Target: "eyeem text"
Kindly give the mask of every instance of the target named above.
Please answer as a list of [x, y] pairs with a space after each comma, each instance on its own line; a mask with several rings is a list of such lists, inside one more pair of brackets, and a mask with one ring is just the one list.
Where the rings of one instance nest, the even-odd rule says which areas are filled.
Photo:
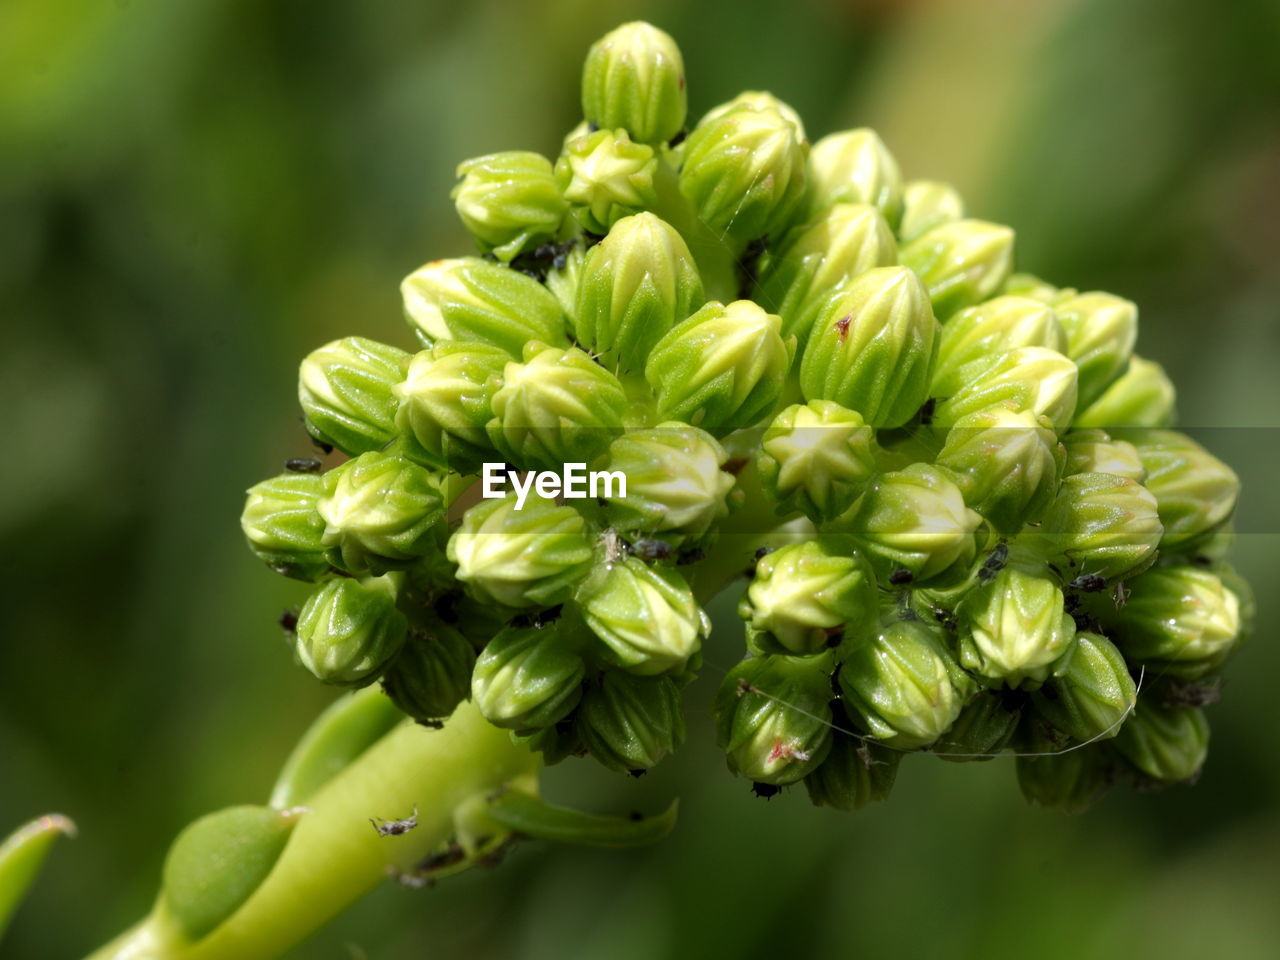
[[482, 497], [487, 498], [501, 498], [507, 495], [506, 484], [509, 482], [516, 495], [515, 510], [521, 510], [530, 491], [543, 498], [552, 499], [559, 497], [566, 499], [605, 498], [626, 497], [626, 475], [620, 471], [587, 471], [585, 463], [576, 462], [564, 463], [562, 472], [550, 471], [530, 471], [522, 474], [508, 468], [505, 464], [485, 462], [482, 471]]

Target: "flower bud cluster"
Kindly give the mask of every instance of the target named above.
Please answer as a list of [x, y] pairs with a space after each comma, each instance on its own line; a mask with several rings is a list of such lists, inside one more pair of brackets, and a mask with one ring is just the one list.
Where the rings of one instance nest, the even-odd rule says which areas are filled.
[[[674, 39], [648, 24], [629, 23], [592, 45], [582, 76], [583, 119], [554, 158], [517, 150], [463, 162], [452, 198], [476, 248], [414, 270], [400, 287], [410, 332], [403, 348], [352, 336], [320, 347], [301, 363], [298, 392], [308, 433], [331, 456], [251, 487], [241, 521], [251, 551], [279, 573], [314, 584], [290, 635], [298, 660], [326, 684], [381, 686], [406, 715], [434, 724], [469, 697], [488, 720], [555, 761], [584, 754], [617, 771], [645, 771], [684, 741], [683, 691], [701, 667], [709, 599], [740, 578], [746, 656], [724, 676], [715, 699], [716, 735], [730, 767], [766, 793], [803, 781], [813, 803], [850, 811], [887, 796], [904, 753], [927, 752], [955, 762], [1016, 753], [1017, 779], [1030, 802], [1076, 811], [1122, 774], [1161, 784], [1194, 778], [1208, 748], [1203, 696], [1247, 631], [1253, 605], [1247, 586], [1224, 561], [1240, 482], [1229, 467], [1173, 425], [1175, 390], [1160, 365], [1137, 354], [1138, 308], [1114, 293], [1062, 289], [1015, 270], [1014, 230], [972, 216], [953, 187], [935, 180], [907, 180], [875, 131], [860, 127], [809, 142], [800, 116], [771, 93], [749, 90], [688, 123], [684, 65]], [[582, 499], [532, 482], [572, 466], [627, 481]], [[494, 470], [518, 491], [493, 497], [487, 481]]]

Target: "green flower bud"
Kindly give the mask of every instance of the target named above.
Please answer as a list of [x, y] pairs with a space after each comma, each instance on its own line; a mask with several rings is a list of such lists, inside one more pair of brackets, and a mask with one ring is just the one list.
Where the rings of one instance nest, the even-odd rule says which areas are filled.
[[430, 346], [438, 341], [453, 340], [488, 343], [500, 347], [513, 357], [520, 357], [527, 341], [534, 340], [561, 347], [566, 343], [565, 323], [556, 297], [534, 279], [516, 270], [477, 258], [457, 258], [431, 262], [409, 275], [402, 283], [401, 288], [407, 319], [425, 345]]
[[467, 230], [475, 237], [484, 251], [491, 252], [501, 261], [506, 262], [556, 236], [569, 208], [557, 186], [550, 162], [541, 154], [525, 151], [507, 151], [469, 159], [458, 166], [456, 175], [462, 179], [451, 192], [458, 214]]
[[281, 810], [247, 805], [227, 808], [202, 817], [185, 828], [175, 840], [165, 860], [160, 897], [165, 912], [174, 922], [187, 942], [195, 943], [221, 925], [256, 891], [274, 867], [304, 809]]
[[757, 564], [754, 577], [741, 602], [740, 613], [753, 630], [767, 632], [782, 652], [801, 655], [817, 653], [831, 645], [829, 641], [842, 630], [846, 636], [860, 637], [875, 627], [878, 617], [878, 597], [875, 578], [869, 564], [860, 555], [842, 556], [816, 540], [786, 545], [764, 556]]
[[1076, 428], [1155, 427], [1166, 427], [1172, 424], [1175, 416], [1175, 388], [1159, 364], [1134, 355], [1126, 372], [1118, 378], [1092, 403], [1081, 408], [1072, 423]]
[[582, 279], [587, 253], [580, 244], [575, 244], [560, 258], [554, 261], [545, 278], [545, 286], [554, 295], [564, 314], [569, 319], [571, 328], [575, 321], [577, 291]]
[[964, 204], [960, 195], [951, 185], [937, 181], [917, 180], [906, 183], [903, 193], [903, 210], [897, 236], [904, 242], [912, 240], [937, 227], [960, 220], [964, 217]]
[[439, 481], [425, 468], [402, 457], [370, 451], [335, 468], [324, 475], [324, 495], [316, 506], [325, 525], [322, 539], [332, 563], [352, 572], [382, 572], [422, 556], [434, 547], [436, 528], [445, 514]]
[[774, 110], [735, 109], [702, 121], [682, 146], [684, 160], [678, 187], [694, 206], [698, 218], [739, 252], [756, 238], [778, 235], [790, 225], [805, 191], [805, 159], [807, 147], [792, 122]]
[[1093, 292], [1074, 296], [1055, 304], [1057, 317], [1065, 333], [1067, 344], [1064, 352], [1076, 363], [1079, 371], [1079, 404], [1083, 410], [1102, 395], [1103, 391], [1124, 372], [1129, 363], [1137, 336], [1138, 310], [1133, 302], [1105, 293]]
[[1037, 300], [1051, 307], [1061, 300], [1075, 295], [1076, 291], [1072, 289], [1061, 290], [1031, 274], [1018, 272], [1011, 274], [1001, 289], [1001, 294], [1028, 298]]
[[577, 715], [578, 730], [590, 754], [608, 768], [624, 772], [648, 770], [677, 749], [684, 739], [686, 733], [679, 686], [670, 677], [637, 677], [614, 671], [605, 671], [598, 685], [588, 686]]
[[1156, 781], [1173, 782], [1190, 781], [1197, 777], [1207, 756], [1210, 727], [1200, 708], [1165, 707], [1154, 698], [1144, 696], [1139, 701], [1137, 708], [1114, 740], [1115, 747], [1137, 770]]
[[1021, 709], [1017, 702], [1003, 691], [989, 690], [978, 694], [964, 707], [951, 727], [931, 748], [931, 752], [942, 759], [953, 762], [985, 761], [993, 758], [1005, 749], [1016, 731], [1021, 715]]
[[475, 648], [459, 631], [443, 623], [432, 622], [427, 629], [410, 630], [407, 640], [382, 677], [382, 689], [401, 711], [418, 721], [433, 721], [449, 717], [460, 702], [469, 696], [472, 673], [476, 659]]
[[699, 649], [701, 639], [709, 634], [710, 623], [684, 579], [675, 570], [651, 567], [635, 557], [627, 557], [602, 563], [579, 588], [576, 598], [586, 623], [602, 643], [600, 651], [605, 660], [636, 675], [649, 676], [680, 670]]
[[897, 427], [909, 420], [927, 399], [934, 360], [938, 327], [922, 285], [912, 272], [900, 266], [870, 270], [852, 281], [844, 292], [831, 300], [813, 328], [800, 365], [799, 381], [805, 400], [828, 399], [859, 412], [872, 427]]
[[323, 492], [323, 478], [314, 474], [286, 473], [259, 483], [249, 489], [241, 520], [241, 528], [253, 553], [278, 572], [296, 579], [311, 580], [329, 568], [322, 540], [324, 524], [315, 507]]
[[1002, 296], [960, 311], [941, 327], [938, 358], [932, 381], [932, 391], [935, 396], [946, 397], [953, 395], [1000, 360], [1006, 352], [1023, 347], [1042, 347], [1061, 352], [1067, 341], [1052, 309], [1041, 302], [1024, 297]]
[[897, 163], [874, 130], [860, 128], [828, 135], [815, 143], [810, 154], [808, 168], [810, 212], [816, 213], [839, 203], [869, 204], [879, 209], [890, 226], [896, 226], [902, 216], [903, 184]]
[[937, 467], [917, 462], [900, 471], [883, 474], [873, 482], [851, 512], [840, 519], [839, 528], [850, 533], [868, 557], [882, 581], [901, 583], [903, 570], [915, 581], [929, 580], [951, 571], [966, 568], [978, 550], [975, 534], [983, 518], [966, 506], [960, 489]]
[[684, 126], [687, 108], [684, 68], [679, 48], [668, 34], [646, 23], [637, 21], [620, 26], [593, 44], [587, 56], [582, 77], [582, 105], [585, 118], [598, 127], [609, 129], [623, 128], [638, 142], [655, 145], [671, 140]]
[[802, 118], [793, 108], [770, 93], [763, 91], [743, 91], [734, 98], [711, 109], [699, 121], [699, 126], [705, 125], [729, 113], [740, 110], [777, 113], [792, 125], [796, 132], [797, 139], [804, 141], [806, 136]]
[[659, 174], [660, 162], [652, 147], [631, 140], [624, 130], [600, 129], [568, 141], [556, 165], [556, 178], [565, 199], [571, 205], [575, 217], [588, 233], [605, 235], [617, 221], [655, 205], [658, 197], [653, 178]]
[[619, 220], [604, 239], [588, 252], [573, 311], [575, 339], [608, 367], [626, 371], [642, 368], [655, 345], [676, 322], [682, 321], [704, 302], [702, 283], [688, 247], [677, 231], [653, 214], [643, 213]]
[[796, 782], [820, 766], [831, 745], [829, 658], [793, 657], [768, 654], [743, 660], [724, 677], [714, 702], [718, 746], [726, 752], [730, 770], [755, 782], [780, 785]]
[[457, 576], [480, 600], [488, 600], [513, 608], [554, 606], [567, 600], [574, 585], [589, 571], [592, 555], [583, 518], [571, 507], [557, 505], [554, 501], [531, 493], [521, 507], [516, 494], [500, 499], [485, 499], [467, 510], [458, 529], [451, 535], [447, 548], [448, 559], [457, 564]]
[[1163, 531], [1158, 515], [1156, 499], [1144, 486], [1126, 478], [1096, 473], [1081, 473], [1064, 479], [1057, 497], [1044, 518], [1039, 536], [1046, 556], [1071, 575], [1090, 574], [1110, 580], [1136, 576], [1153, 563]]
[[629, 402], [620, 381], [578, 348], [560, 349], [533, 342], [525, 348], [524, 363], [507, 363], [500, 386], [490, 400], [495, 417], [487, 426], [491, 443], [513, 464], [522, 469], [557, 469], [570, 462], [589, 462], [605, 450], [613, 437], [622, 431], [622, 415]]
[[1095, 633], [1081, 632], [1046, 684], [1031, 696], [1036, 709], [1055, 729], [1082, 743], [1114, 737], [1136, 704], [1137, 690], [1122, 654], [1108, 639]]
[[412, 357], [405, 380], [394, 388], [399, 404], [395, 422], [402, 433], [412, 436], [428, 462], [464, 474], [474, 472], [493, 452], [484, 427], [492, 417], [491, 400], [509, 357], [503, 349], [489, 344], [445, 341]]
[[383, 447], [396, 436], [394, 420], [396, 403], [392, 388], [403, 378], [410, 354], [397, 348], [359, 337], [349, 337], [334, 341], [310, 353], [300, 365], [298, 392], [308, 431], [318, 440], [353, 456]]
[[918, 274], [928, 290], [936, 316], [945, 318], [962, 309], [988, 299], [999, 291], [1011, 272], [1013, 254], [1014, 232], [1009, 227], [967, 218], [936, 227], [900, 247], [900, 261]]
[[947, 649], [942, 631], [922, 621], [897, 621], [882, 628], [875, 636], [854, 647], [839, 670], [839, 686], [846, 709], [874, 737], [895, 748], [907, 750], [930, 746], [954, 724], [973, 686]]
[[1108, 598], [1098, 598], [1090, 607], [1129, 659], [1152, 670], [1183, 679], [1197, 679], [1220, 668], [1234, 648], [1242, 630], [1239, 599], [1215, 573], [1195, 567], [1180, 566], [1155, 568], [1130, 582], [1128, 600], [1119, 608]]
[[956, 612], [960, 625], [959, 657], [963, 666], [992, 685], [1036, 687], [1046, 679], [1053, 664], [1067, 651], [1075, 633], [1075, 622], [1064, 611], [1064, 594], [1052, 580], [1009, 564], [988, 581], [975, 587], [960, 604]]
[[801, 512], [816, 524], [827, 522], [847, 510], [864, 490], [875, 470], [874, 433], [858, 413], [826, 400], [814, 400], [804, 405], [793, 405], [780, 412], [765, 432], [756, 459], [762, 489], [782, 513]]
[[675, 544], [703, 539], [729, 511], [727, 499], [734, 486], [734, 477], [722, 469], [728, 456], [717, 441], [703, 430], [670, 420], [647, 430], [631, 431], [613, 441], [605, 470], [622, 472], [626, 477], [626, 496], [609, 500], [607, 514], [611, 526], [623, 533], [655, 535]]
[[783, 321], [783, 336], [795, 335], [802, 350], [816, 319], [825, 313], [829, 301], [853, 279], [873, 268], [886, 267], [896, 264], [896, 247], [891, 230], [876, 208], [863, 204], [838, 204], [821, 213], [815, 221], [791, 233], [782, 247], [769, 253], [764, 263], [755, 299], [776, 309]]
[[1018, 782], [1025, 798], [1032, 804], [1073, 814], [1082, 812], [1098, 800], [1114, 782], [1116, 770], [1105, 746], [1095, 744], [1083, 747], [1066, 748], [1052, 732], [1038, 722], [1031, 725], [1034, 731], [1025, 737], [1016, 761]]
[[1007, 351], [948, 398], [937, 403], [932, 422], [941, 427], [954, 426], [962, 417], [998, 406], [1046, 417], [1056, 432], [1063, 432], [1072, 421], [1077, 399], [1076, 366], [1071, 360], [1054, 350], [1042, 347], [1022, 347]]
[[1013, 536], [1027, 523], [1039, 519], [1054, 499], [1062, 474], [1065, 454], [1047, 420], [1028, 411], [1016, 412], [1003, 407], [995, 408], [963, 417], [949, 431], [935, 463], [952, 471], [967, 505], [978, 512], [1000, 533]]
[[408, 622], [396, 605], [397, 585], [392, 577], [384, 576], [365, 580], [340, 577], [325, 581], [309, 597], [300, 611], [296, 628], [296, 653], [302, 664], [323, 683], [356, 686], [370, 683], [399, 650], [406, 636]]
[[671, 329], [655, 346], [645, 367], [645, 377], [658, 397], [658, 411], [661, 418], [683, 420], [719, 436], [755, 423], [772, 411], [788, 375], [794, 342], [781, 338], [781, 320], [750, 301], [740, 300], [726, 305], [712, 301]]
[[1188, 436], [1171, 430], [1143, 430], [1120, 435], [1132, 441], [1146, 471], [1144, 484], [1156, 498], [1164, 533], [1161, 546], [1166, 549], [1184, 549], [1225, 523], [1234, 511], [1241, 484], [1234, 471]]
[[530, 731], [548, 727], [567, 716], [580, 701], [585, 667], [582, 659], [556, 625], [539, 627], [508, 627], [494, 637], [478, 657], [472, 678], [471, 693], [473, 701], [487, 720], [497, 726], [520, 731]]
[[1073, 430], [1062, 440], [1066, 451], [1066, 475], [1085, 473], [1104, 473], [1128, 479], [1141, 484], [1146, 478], [1146, 470], [1136, 448], [1129, 442], [1114, 438], [1101, 429]]
[[887, 799], [895, 782], [902, 754], [873, 742], [861, 741], [836, 731], [833, 736], [830, 750], [821, 764], [804, 778], [804, 782], [811, 801], [816, 806], [829, 806], [838, 810], [850, 812], [861, 809], [873, 801], [883, 801]]

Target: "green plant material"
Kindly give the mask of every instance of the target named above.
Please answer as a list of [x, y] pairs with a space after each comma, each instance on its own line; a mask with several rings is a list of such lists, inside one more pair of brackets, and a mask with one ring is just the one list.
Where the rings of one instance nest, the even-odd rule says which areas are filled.
[[1160, 365], [1134, 354], [1127, 371], [1114, 381], [1095, 401], [1079, 410], [1073, 422], [1077, 428], [1169, 427], [1174, 422], [1176, 395], [1173, 385]]
[[680, 51], [674, 40], [663, 31], [646, 23], [637, 21], [620, 26], [594, 43], [587, 55], [582, 78], [582, 108], [588, 122], [605, 129], [624, 128], [636, 142], [655, 145], [671, 140], [684, 126], [687, 107], [684, 67]]
[[1075, 362], [1079, 371], [1078, 386], [1080, 408], [1087, 408], [1124, 372], [1129, 363], [1138, 332], [1138, 310], [1133, 302], [1105, 293], [1096, 292], [1082, 294], [1059, 300], [1055, 305], [1055, 312], [1066, 336], [1066, 346], [1063, 352]]
[[993, 685], [1038, 687], [1049, 674], [1051, 666], [1069, 651], [1076, 632], [1074, 621], [1064, 610], [1064, 594], [1047, 574], [1023, 568], [1011, 563], [986, 582], [975, 587], [957, 607], [960, 624], [959, 659], [965, 668]]
[[679, 687], [670, 677], [638, 677], [617, 671], [605, 671], [597, 684], [590, 685], [584, 694], [577, 716], [577, 729], [586, 748], [594, 758], [610, 769], [626, 772], [644, 771], [656, 766], [663, 758], [676, 750], [684, 740], [686, 732]]
[[891, 227], [897, 226], [903, 211], [903, 182], [896, 162], [878, 135], [867, 127], [828, 135], [815, 143], [809, 157], [808, 174], [810, 185], [808, 206], [811, 213], [817, 213], [840, 203], [868, 204], [877, 208]]
[[1078, 634], [1047, 683], [1031, 696], [1038, 713], [1055, 728], [1078, 742], [1087, 742], [1114, 737], [1136, 705], [1137, 689], [1122, 653], [1106, 638], [1098, 634], [1083, 631]]
[[469, 696], [473, 669], [476, 661], [476, 650], [459, 631], [445, 624], [436, 622], [411, 629], [401, 650], [389, 664], [382, 677], [382, 689], [393, 703], [406, 714], [420, 722], [441, 721], [450, 715], [462, 700]]
[[1116, 777], [1116, 765], [1104, 745], [1064, 746], [1061, 740], [1038, 723], [1031, 723], [1029, 733], [1021, 738], [1016, 765], [1018, 782], [1024, 796], [1032, 804], [1069, 813], [1081, 813], [1095, 803], [1112, 785]]
[[518, 731], [530, 731], [547, 727], [565, 718], [576, 706], [581, 696], [581, 683], [585, 673], [584, 662], [557, 624], [543, 627], [508, 627], [494, 637], [477, 658], [472, 679], [471, 696], [486, 720], [498, 726]]
[[965, 211], [963, 199], [951, 184], [927, 180], [916, 180], [906, 183], [903, 189], [902, 214], [898, 229], [898, 237], [904, 242], [911, 241], [936, 227], [963, 219]]
[[850, 508], [872, 478], [876, 468], [874, 431], [865, 422], [860, 414], [828, 400], [814, 400], [805, 405], [793, 404], [777, 415], [765, 432], [755, 457], [762, 490], [781, 514], [799, 511], [816, 524], [829, 522]]
[[1143, 484], [1156, 497], [1159, 515], [1164, 531], [1160, 546], [1166, 550], [1187, 550], [1226, 522], [1234, 511], [1241, 485], [1234, 471], [1191, 438], [1174, 430], [1137, 430], [1119, 432], [1119, 437], [1132, 443], [1140, 458], [1145, 474]]
[[406, 617], [396, 606], [398, 588], [396, 578], [389, 575], [370, 579], [335, 578], [322, 583], [308, 598], [297, 619], [295, 648], [299, 660], [317, 679], [330, 684], [356, 686], [372, 682], [402, 644], [407, 631]]
[[637, 818], [594, 815], [548, 804], [536, 797], [518, 790], [508, 790], [490, 801], [488, 811], [494, 820], [520, 835], [566, 844], [610, 848], [631, 848], [651, 845], [665, 838], [674, 828], [678, 811], [678, 802], [673, 800], [663, 812], [654, 816]]
[[985, 761], [995, 758], [1008, 746], [1016, 731], [1022, 716], [1021, 700], [1018, 695], [1010, 696], [1006, 690], [988, 690], [980, 693], [965, 706], [945, 734], [931, 746], [930, 752], [944, 760], [955, 762]]
[[631, 140], [625, 130], [601, 129], [568, 139], [556, 166], [556, 179], [580, 226], [589, 234], [604, 235], [623, 219], [652, 207], [658, 203], [661, 179], [666, 173], [661, 166], [662, 162], [652, 147]]
[[963, 308], [982, 302], [1000, 291], [1012, 270], [1014, 231], [1008, 227], [979, 220], [965, 219], [942, 224], [922, 234], [900, 248], [900, 262], [917, 273], [926, 287], [936, 315], [944, 320]]
[[1135, 577], [1154, 562], [1163, 531], [1158, 514], [1156, 499], [1144, 486], [1126, 478], [1100, 473], [1082, 473], [1065, 478], [1054, 502], [1045, 516], [1040, 533], [1027, 541], [1038, 540], [1046, 556], [1072, 577], [1090, 575], [1109, 581]]
[[1073, 430], [1062, 439], [1067, 456], [1064, 474], [1103, 473], [1131, 480], [1142, 485], [1146, 478], [1146, 469], [1136, 447], [1122, 439], [1114, 438], [1105, 431], [1098, 429]]
[[505, 263], [556, 236], [568, 211], [568, 205], [558, 189], [550, 162], [540, 154], [526, 151], [507, 151], [474, 158], [459, 165], [456, 174], [461, 180], [451, 192], [459, 217], [483, 250]]
[[313, 580], [329, 568], [322, 538], [325, 523], [315, 508], [324, 490], [324, 480], [316, 474], [288, 473], [257, 483], [247, 491], [246, 502], [241, 517], [241, 528], [252, 552], [280, 574], [300, 580]]
[[829, 752], [821, 764], [803, 779], [811, 802], [816, 806], [829, 806], [837, 810], [849, 812], [861, 809], [871, 802], [887, 800], [896, 779], [902, 753], [871, 742], [861, 741], [836, 731]]
[[1064, 432], [1071, 423], [1076, 404], [1076, 366], [1071, 360], [1054, 350], [1041, 347], [1021, 347], [1004, 352], [992, 363], [965, 383], [956, 393], [937, 403], [932, 420], [940, 428], [954, 427], [965, 416], [999, 407], [1046, 418], [1056, 432]]
[[8, 836], [0, 845], [0, 938], [2, 938], [10, 920], [36, 878], [55, 841], [62, 835], [73, 837], [77, 834], [75, 824], [68, 818], [59, 814], [46, 814], [23, 826]]
[[410, 355], [401, 349], [359, 337], [348, 337], [330, 343], [310, 353], [299, 367], [298, 396], [308, 430], [317, 441], [333, 446], [352, 456], [381, 448], [396, 436], [394, 419], [396, 404], [393, 388], [404, 376]]
[[1025, 347], [1038, 347], [1063, 352], [1067, 340], [1054, 312], [1047, 304], [1026, 297], [1000, 296], [960, 311], [941, 327], [938, 358], [934, 372], [931, 391], [935, 396], [950, 397], [998, 362], [1009, 351]]
[[1209, 736], [1209, 726], [1202, 709], [1194, 707], [1166, 707], [1151, 697], [1145, 696], [1140, 699], [1136, 709], [1114, 740], [1115, 749], [1142, 775], [1155, 781], [1170, 783], [1191, 781], [1198, 777], [1207, 755]]

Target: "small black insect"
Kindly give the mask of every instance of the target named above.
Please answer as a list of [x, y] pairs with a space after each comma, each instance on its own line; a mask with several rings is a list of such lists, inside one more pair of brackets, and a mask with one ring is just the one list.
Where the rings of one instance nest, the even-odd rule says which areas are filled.
[[978, 573], [979, 580], [984, 583], [990, 583], [996, 576], [1007, 564], [1009, 549], [1006, 541], [1001, 540], [990, 552]]
[[698, 562], [705, 558], [705, 552], [702, 548], [696, 547], [681, 552], [677, 557], [676, 562], [676, 566], [688, 565]]
[[897, 568], [891, 572], [888, 579], [890, 584], [896, 586], [902, 586], [910, 584], [914, 579], [914, 575], [908, 570], [904, 568]]
[[667, 560], [675, 553], [673, 547], [667, 542], [654, 539], [641, 539], [633, 542], [629, 545], [628, 549], [631, 554], [643, 560]]
[[782, 789], [780, 786], [758, 782], [753, 782], [751, 790], [755, 796], [765, 799], [770, 799], [780, 793]]
[[297, 473], [311, 474], [320, 473], [323, 464], [318, 459], [310, 458], [293, 458], [285, 461], [285, 469], [290, 472]]
[[627, 771], [628, 773], [633, 779], [638, 779], [644, 776], [647, 772], [647, 770], [638, 768]]
[[370, 818], [369, 821], [380, 837], [399, 836], [407, 833], [418, 825], [417, 817], [418, 813], [416, 804], [412, 813], [408, 818], [393, 820], [386, 820], [382, 818]]
[[1097, 574], [1082, 574], [1070, 582], [1069, 587], [1072, 589], [1087, 593], [1093, 593], [1100, 592], [1107, 587], [1107, 579]]
[[669, 141], [668, 145], [670, 148], [674, 148], [680, 145], [688, 137], [688, 131], [686, 127], [680, 131]]
[[942, 607], [935, 606], [931, 609], [935, 620], [947, 630], [954, 630], [957, 626], [957, 618], [953, 612]]
[[291, 633], [296, 632], [298, 617], [296, 612], [291, 609], [286, 609], [280, 615], [278, 619], [278, 623], [286, 632]]
[[923, 405], [918, 414], [920, 424], [924, 426], [931, 425], [937, 401], [936, 398], [929, 398]]

